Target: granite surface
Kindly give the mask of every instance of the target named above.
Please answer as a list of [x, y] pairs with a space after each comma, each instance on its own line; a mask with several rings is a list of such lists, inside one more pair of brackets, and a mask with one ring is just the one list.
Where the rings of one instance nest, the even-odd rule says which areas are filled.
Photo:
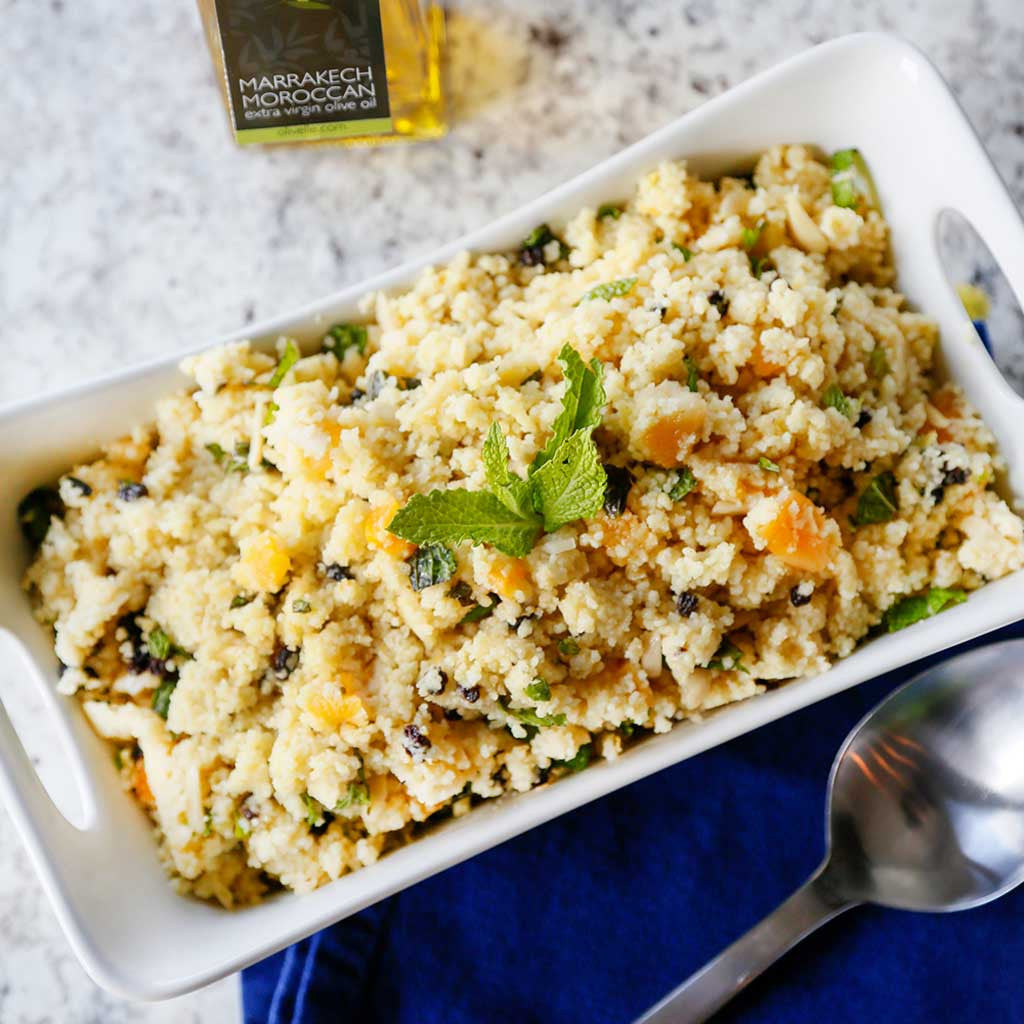
[[[529, 199], [752, 74], [812, 44], [855, 30], [883, 29], [901, 32], [923, 48], [947, 76], [1020, 206], [1024, 204], [1024, 5], [1018, 0], [850, 0], [785, 0], [755, 5], [746, 0], [615, 0], [484, 0], [451, 4], [451, 84], [456, 125], [441, 143], [374, 150], [238, 150], [230, 140], [195, 9], [189, 3], [5, 0], [0, 64], [5, 70], [6, 128], [0, 150], [0, 343], [4, 355], [0, 402], [38, 394], [207, 339], [245, 323], [294, 307], [448, 240]], [[5, 1024], [127, 1024], [131, 1022], [230, 1022], [239, 1016], [234, 979], [159, 1007], [110, 999], [91, 984], [73, 958], [6, 819], [0, 810], [0, 1020]], [[1013, 315], [1000, 313], [999, 358], [1013, 364], [1024, 351]], [[960, 276], [990, 275], [971, 261], [956, 269]], [[22, 701], [20, 717], [33, 727], [32, 703]], [[10, 694], [10, 673], [0, 667], [0, 682]]]

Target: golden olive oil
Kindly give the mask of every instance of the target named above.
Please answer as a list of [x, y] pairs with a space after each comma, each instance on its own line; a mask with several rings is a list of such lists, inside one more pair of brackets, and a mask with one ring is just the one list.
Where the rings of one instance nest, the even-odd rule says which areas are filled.
[[402, 139], [427, 139], [442, 136], [447, 129], [441, 68], [445, 18], [441, 6], [428, 0], [198, 0], [201, 14], [236, 140], [242, 144], [290, 143], [375, 144]]

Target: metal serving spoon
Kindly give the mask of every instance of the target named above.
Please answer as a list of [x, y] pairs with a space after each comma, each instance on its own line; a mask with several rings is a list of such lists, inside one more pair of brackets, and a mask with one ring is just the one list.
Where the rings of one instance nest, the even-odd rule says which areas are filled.
[[1024, 881], [1024, 639], [978, 648], [924, 671], [879, 704], [851, 733], [834, 761], [829, 784], [826, 859], [813, 876], [775, 911], [642, 1016], [636, 1024], [692, 1024], [708, 1018], [804, 936], [843, 911], [864, 902], [917, 911], [945, 912], [973, 908], [1003, 895]]

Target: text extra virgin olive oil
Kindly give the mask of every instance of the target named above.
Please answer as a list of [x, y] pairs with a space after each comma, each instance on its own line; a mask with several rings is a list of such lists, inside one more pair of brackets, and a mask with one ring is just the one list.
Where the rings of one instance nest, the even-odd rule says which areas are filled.
[[206, 32], [225, 96], [232, 127], [239, 144], [317, 142], [374, 144], [392, 140], [437, 138], [447, 130], [440, 68], [445, 19], [441, 7], [430, 0], [198, 0]]

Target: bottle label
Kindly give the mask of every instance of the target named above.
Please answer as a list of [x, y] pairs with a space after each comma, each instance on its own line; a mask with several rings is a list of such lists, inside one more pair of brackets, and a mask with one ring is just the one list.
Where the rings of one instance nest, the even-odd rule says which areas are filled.
[[227, 89], [236, 137], [240, 144], [316, 140], [389, 133], [392, 129], [379, 0], [215, 0]]

